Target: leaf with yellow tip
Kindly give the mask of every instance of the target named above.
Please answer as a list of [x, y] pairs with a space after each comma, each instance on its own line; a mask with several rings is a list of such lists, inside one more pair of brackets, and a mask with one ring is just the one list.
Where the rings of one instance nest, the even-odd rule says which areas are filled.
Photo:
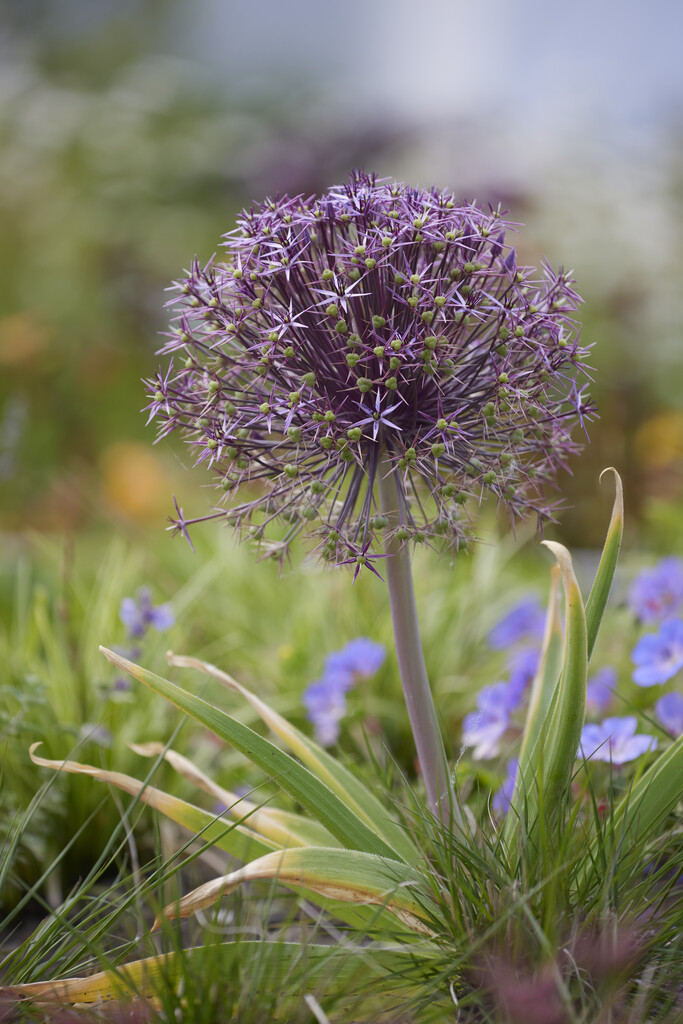
[[214, 845], [241, 860], [246, 860], [278, 848], [276, 843], [261, 836], [242, 822], [229, 824], [206, 811], [131, 776], [70, 760], [49, 760], [38, 756], [35, 752], [42, 743], [34, 743], [29, 750], [31, 759], [37, 766], [79, 775], [87, 775], [99, 781], [113, 785], [160, 812], [173, 821], [183, 826], [206, 842]]
[[[188, 971], [203, 972], [214, 966], [220, 969], [222, 954], [228, 962], [237, 955], [246, 966], [253, 960], [262, 967], [265, 944], [260, 940], [238, 940], [160, 954], [128, 963], [84, 977], [51, 980], [0, 987], [0, 997], [5, 1007], [13, 1002], [52, 1008], [66, 1004], [93, 1005], [135, 997], [156, 1005], [165, 990], [178, 988]], [[361, 974], [374, 985], [386, 980], [395, 988], [397, 977], [419, 957], [430, 959], [439, 953], [430, 943], [415, 944], [405, 947], [354, 947], [346, 944], [336, 947], [326, 944], [287, 942], [267, 943], [273, 958], [273, 967], [283, 969], [291, 982], [292, 991], [300, 1000], [300, 986], [294, 982], [320, 985], [325, 995], [340, 993]], [[292, 1008], [284, 994], [274, 1011], [274, 1019], [291, 1020]]]
[[[285, 885], [306, 889], [329, 899], [364, 905], [377, 905], [389, 911], [412, 930], [425, 935], [434, 934], [425, 922], [426, 912], [423, 905], [413, 894], [421, 878], [414, 870], [403, 863], [356, 851], [320, 848], [292, 848], [263, 856], [240, 869], [206, 883], [163, 910], [165, 919], [185, 918], [209, 906], [244, 882], [256, 880], [275, 879]], [[161, 923], [157, 920], [153, 928], [158, 928]]]
[[261, 806], [220, 786], [188, 758], [158, 742], [149, 742], [144, 744], [129, 744], [130, 749], [143, 757], [163, 757], [182, 777], [226, 806], [226, 813], [239, 820], [246, 819], [250, 829], [280, 847], [321, 845], [336, 846], [336, 839], [317, 822], [301, 815], [268, 806]]
[[110, 662], [118, 668], [129, 673], [232, 745], [260, 768], [284, 790], [293, 797], [346, 847], [373, 853], [393, 859], [396, 855], [392, 847], [334, 792], [303, 765], [256, 732], [201, 698], [132, 662], [115, 652], [102, 647], [101, 651]]
[[267, 704], [228, 674], [209, 663], [193, 657], [176, 655], [169, 651], [167, 658], [169, 665], [195, 669], [215, 679], [248, 702], [251, 707], [274, 734], [309, 768], [311, 772], [337, 794], [356, 815], [390, 844], [394, 851], [408, 863], [414, 863], [418, 855], [417, 851], [408, 834], [389, 815], [386, 808], [374, 795], [367, 786], [358, 780], [346, 767]]

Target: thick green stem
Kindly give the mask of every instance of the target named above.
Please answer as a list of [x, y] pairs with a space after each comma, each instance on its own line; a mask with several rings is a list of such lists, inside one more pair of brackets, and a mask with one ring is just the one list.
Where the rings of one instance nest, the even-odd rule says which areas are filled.
[[438, 817], [449, 818], [452, 808], [445, 751], [427, 675], [420, 637], [408, 546], [397, 539], [392, 531], [399, 525], [399, 494], [395, 470], [384, 456], [379, 462], [378, 475], [381, 513], [389, 519], [389, 532], [384, 565], [388, 586], [397, 658], [405, 700], [430, 805]]

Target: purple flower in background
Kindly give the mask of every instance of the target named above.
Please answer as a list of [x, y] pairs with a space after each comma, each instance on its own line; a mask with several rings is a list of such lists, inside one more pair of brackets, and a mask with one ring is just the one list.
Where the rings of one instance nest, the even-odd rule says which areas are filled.
[[639, 686], [650, 686], [664, 683], [675, 676], [683, 666], [683, 619], [669, 619], [662, 624], [658, 633], [645, 635], [637, 643], [632, 653], [632, 661], [638, 667], [634, 670], [632, 678]]
[[81, 740], [96, 743], [105, 747], [111, 747], [112, 741], [112, 736], [110, 731], [105, 726], [88, 723], [84, 723], [81, 727], [79, 735]]
[[513, 758], [508, 761], [506, 778], [492, 799], [492, 808], [494, 812], [504, 815], [508, 813], [511, 804], [516, 782], [518, 769], [518, 758]]
[[364, 637], [359, 637], [348, 642], [342, 650], [334, 652], [327, 657], [324, 670], [325, 674], [336, 672], [345, 672], [363, 678], [371, 676], [376, 673], [383, 663], [386, 657], [386, 650], [384, 646]]
[[600, 724], [586, 724], [583, 729], [580, 744], [580, 755], [588, 760], [598, 760], [621, 765], [657, 748], [657, 738], [644, 734], [634, 735], [637, 727], [637, 720], [635, 716], [609, 717]]
[[382, 665], [387, 653], [383, 646], [367, 638], [361, 637], [348, 642], [344, 648], [326, 657], [323, 678], [308, 686], [303, 695], [303, 701], [307, 711], [307, 716], [314, 726], [316, 739], [322, 746], [330, 746], [339, 738], [340, 722], [346, 712], [346, 694], [356, 681], [373, 675]]
[[[571, 439], [572, 428], [595, 410], [574, 382], [586, 353], [572, 315], [579, 301], [567, 274], [544, 265], [541, 275], [518, 266], [499, 210], [483, 210], [435, 188], [420, 189], [354, 171], [347, 185], [334, 187], [321, 197], [277, 196], [242, 212], [235, 230], [224, 236], [225, 254], [204, 268], [195, 260], [187, 277], [176, 283], [176, 321], [162, 352], [175, 357], [170, 367], [148, 382], [150, 419], [157, 419], [160, 438], [179, 428], [197, 458], [214, 472], [222, 493], [214, 514], [260, 540], [269, 556], [285, 559], [292, 538], [302, 530], [314, 536], [320, 556], [334, 564], [371, 564], [384, 551], [387, 528], [402, 542], [428, 542], [456, 549], [469, 534], [463, 504], [490, 493], [515, 519], [531, 512], [546, 521], [554, 511], [540, 496], [579, 443]], [[394, 469], [399, 493], [399, 522], [391, 526], [376, 508], [377, 473]], [[283, 535], [271, 542], [266, 534], [279, 518], [287, 524]], [[228, 507], [246, 483], [257, 483], [241, 502]], [[174, 528], [185, 531], [191, 521], [179, 515]]]
[[140, 588], [136, 598], [127, 597], [122, 600], [120, 611], [120, 619], [127, 628], [131, 637], [139, 638], [143, 637], [150, 626], [161, 632], [173, 626], [175, 619], [169, 603], [153, 607], [150, 592], [147, 588]]
[[303, 699], [309, 721], [314, 725], [316, 740], [323, 746], [330, 746], [337, 741], [340, 731], [340, 722], [346, 712], [346, 693], [349, 687], [349, 676], [345, 673], [324, 678], [309, 685], [304, 692]]
[[587, 709], [594, 711], [604, 711], [612, 701], [617, 684], [617, 672], [612, 666], [605, 666], [596, 672], [587, 683]]
[[530, 647], [515, 651], [508, 660], [508, 666], [510, 670], [510, 676], [508, 684], [509, 694], [509, 706], [511, 710], [519, 705], [525, 692], [532, 682], [537, 671], [540, 655], [539, 649]]
[[653, 622], [675, 614], [683, 608], [683, 560], [675, 557], [668, 557], [663, 559], [654, 567], [644, 570], [634, 579], [628, 594], [628, 604], [633, 613], [643, 622]]
[[496, 703], [492, 702], [471, 712], [464, 717], [462, 725], [462, 742], [465, 747], [473, 747], [472, 756], [475, 760], [488, 760], [498, 755], [500, 748], [500, 741], [509, 726], [509, 713], [503, 702]]
[[545, 613], [536, 595], [529, 595], [521, 600], [493, 627], [488, 636], [489, 645], [494, 649], [501, 650], [523, 640], [539, 639], [543, 636], [545, 620]]
[[655, 713], [657, 718], [663, 727], [673, 736], [677, 737], [683, 734], [683, 695], [677, 692], [672, 692], [661, 697], [655, 704]]

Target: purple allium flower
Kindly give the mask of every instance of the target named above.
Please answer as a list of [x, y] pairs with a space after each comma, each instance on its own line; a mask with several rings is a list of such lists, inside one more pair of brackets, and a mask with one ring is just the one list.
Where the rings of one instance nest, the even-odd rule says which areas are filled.
[[683, 619], [669, 619], [662, 624], [658, 633], [645, 635], [637, 643], [632, 653], [632, 661], [637, 666], [632, 677], [634, 682], [641, 686], [650, 686], [664, 683], [675, 676], [683, 666]]
[[497, 650], [502, 650], [522, 640], [539, 639], [543, 636], [545, 621], [545, 613], [537, 596], [529, 595], [517, 603], [489, 632], [488, 641], [490, 646]]
[[333, 672], [345, 672], [363, 679], [376, 673], [383, 663], [386, 657], [386, 651], [384, 646], [364, 637], [360, 637], [349, 641], [341, 651], [331, 653], [326, 659], [324, 671], [326, 675]]
[[637, 725], [636, 716], [606, 718], [601, 724], [586, 724], [583, 729], [580, 744], [580, 755], [586, 759], [610, 762], [615, 765], [621, 765], [657, 748], [657, 739], [648, 735], [634, 735]]
[[683, 695], [677, 692], [672, 692], [660, 698], [655, 704], [655, 713], [658, 720], [667, 731], [675, 737], [683, 734]]
[[653, 622], [679, 612], [683, 606], [683, 560], [675, 557], [668, 557], [663, 559], [654, 567], [644, 570], [634, 579], [628, 594], [628, 604], [633, 613], [643, 622]]
[[587, 689], [587, 709], [597, 711], [604, 711], [612, 701], [617, 684], [617, 671], [611, 666], [605, 666], [594, 674], [588, 682]]
[[153, 606], [148, 588], [142, 588], [138, 591], [137, 598], [124, 598], [121, 603], [120, 612], [120, 618], [131, 636], [139, 638], [143, 637], [150, 626], [162, 632], [174, 625], [175, 619], [169, 604]]
[[[162, 352], [175, 356], [168, 369], [149, 382], [149, 417], [158, 420], [160, 438], [179, 428], [192, 446], [197, 461], [212, 469], [224, 493], [211, 518], [222, 517], [260, 541], [267, 555], [283, 560], [293, 537], [304, 528], [315, 537], [319, 554], [330, 563], [368, 565], [385, 549], [388, 519], [378, 511], [376, 489], [380, 466], [396, 471], [399, 500], [398, 523], [390, 527], [398, 540], [458, 546], [468, 534], [464, 503], [490, 494], [515, 517], [534, 512], [543, 521], [554, 509], [541, 499], [542, 490], [579, 445], [570, 438], [572, 427], [595, 410], [574, 383], [586, 353], [571, 315], [579, 300], [567, 274], [544, 265], [541, 277], [518, 267], [499, 210], [485, 211], [436, 189], [413, 188], [354, 171], [348, 185], [332, 188], [320, 198], [276, 196], [241, 213], [237, 229], [224, 236], [224, 257], [203, 267], [195, 260], [187, 277], [175, 284], [176, 326]], [[252, 484], [244, 501], [228, 507], [246, 483]], [[173, 528], [185, 532], [191, 521], [180, 515]], [[279, 520], [286, 525], [272, 540], [270, 529]]]
[[501, 786], [492, 798], [492, 809], [497, 813], [503, 815], [507, 814], [511, 804], [517, 777], [518, 765], [518, 758], [513, 758], [508, 761], [506, 777]]

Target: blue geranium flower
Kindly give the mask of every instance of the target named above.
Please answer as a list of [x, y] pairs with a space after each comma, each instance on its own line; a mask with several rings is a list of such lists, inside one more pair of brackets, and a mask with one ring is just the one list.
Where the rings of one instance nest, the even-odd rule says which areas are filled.
[[657, 718], [663, 727], [672, 735], [677, 737], [683, 733], [683, 696], [677, 692], [672, 692], [661, 697], [655, 704], [655, 713]]
[[628, 604], [635, 615], [643, 622], [654, 622], [676, 613], [683, 608], [683, 560], [675, 557], [668, 557], [663, 559], [654, 567], [644, 570], [634, 580], [628, 593]]
[[153, 606], [149, 589], [143, 587], [138, 591], [137, 598], [126, 597], [122, 601], [119, 614], [122, 622], [126, 626], [131, 637], [142, 638], [150, 626], [161, 632], [169, 628], [175, 623], [175, 618], [169, 604]]
[[669, 619], [662, 624], [658, 633], [645, 635], [637, 643], [632, 653], [632, 660], [637, 667], [633, 673], [633, 681], [641, 686], [650, 686], [664, 683], [673, 678], [683, 666], [683, 619]]
[[494, 812], [504, 815], [508, 812], [511, 804], [517, 777], [518, 767], [518, 758], [513, 758], [508, 761], [506, 778], [498, 790], [493, 797], [491, 806]]
[[604, 666], [589, 679], [587, 687], [587, 706], [588, 710], [604, 711], [612, 701], [617, 684], [617, 671], [611, 666]]
[[365, 637], [359, 637], [348, 642], [344, 648], [329, 655], [325, 662], [325, 674], [333, 672], [344, 672], [364, 678], [375, 674], [383, 663], [386, 657], [386, 651], [383, 645], [377, 643]]
[[580, 754], [587, 760], [597, 760], [609, 762], [615, 765], [622, 765], [657, 747], [657, 739], [649, 735], [635, 735], [638, 719], [634, 716], [606, 718], [601, 724], [586, 724], [583, 729], [580, 744]]
[[516, 604], [490, 631], [488, 637], [489, 646], [497, 650], [502, 650], [520, 641], [542, 638], [544, 629], [545, 613], [536, 595], [529, 595]]
[[308, 719], [314, 726], [316, 740], [323, 746], [330, 746], [337, 741], [340, 731], [340, 723], [346, 712], [346, 694], [356, 681], [373, 675], [382, 665], [386, 656], [386, 649], [381, 645], [363, 636], [349, 641], [343, 649], [332, 653], [326, 658], [323, 677], [308, 686], [303, 695]]

